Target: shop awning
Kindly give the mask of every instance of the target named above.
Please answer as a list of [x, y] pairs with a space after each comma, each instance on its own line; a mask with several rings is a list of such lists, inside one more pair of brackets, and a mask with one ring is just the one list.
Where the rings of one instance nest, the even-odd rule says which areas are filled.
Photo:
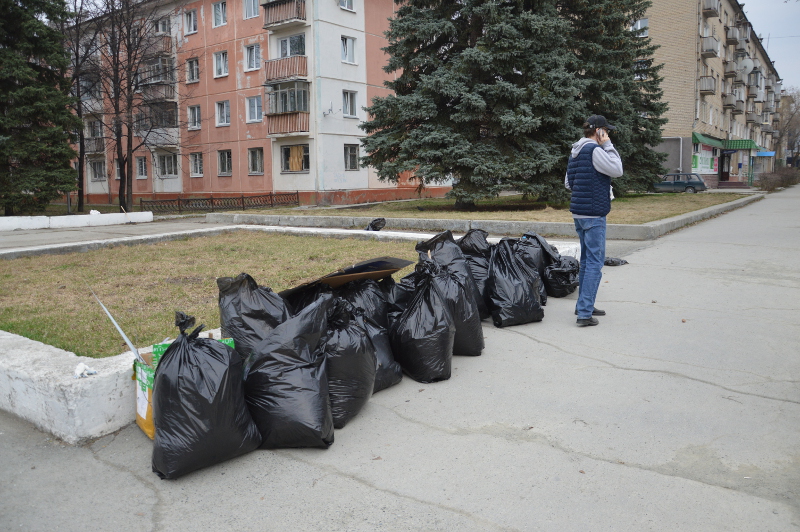
[[694, 132], [692, 134], [692, 142], [695, 143], [703, 144], [719, 148], [724, 148], [723, 140], [719, 140]]
[[774, 157], [776, 153], [775, 151], [761, 151], [756, 153], [757, 158], [758, 157]]
[[760, 148], [753, 140], [749, 139], [741, 139], [739, 140], [726, 140], [724, 145], [725, 149], [740, 150], [760, 150]]

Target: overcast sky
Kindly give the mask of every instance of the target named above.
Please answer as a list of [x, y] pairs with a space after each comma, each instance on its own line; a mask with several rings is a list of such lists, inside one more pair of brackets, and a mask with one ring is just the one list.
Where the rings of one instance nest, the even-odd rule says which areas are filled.
[[783, 85], [784, 89], [790, 86], [800, 88], [800, 1], [794, 0], [745, 0], [743, 9], [756, 34], [762, 36], [762, 43], [779, 74], [784, 81]]

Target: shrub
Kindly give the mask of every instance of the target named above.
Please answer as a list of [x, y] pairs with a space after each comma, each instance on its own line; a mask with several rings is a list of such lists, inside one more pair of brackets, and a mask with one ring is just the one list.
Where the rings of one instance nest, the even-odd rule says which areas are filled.
[[779, 188], [783, 188], [800, 183], [800, 171], [796, 168], [785, 167], [777, 169], [773, 172], [760, 174], [758, 178], [758, 187], [762, 190], [768, 192], [772, 192]]

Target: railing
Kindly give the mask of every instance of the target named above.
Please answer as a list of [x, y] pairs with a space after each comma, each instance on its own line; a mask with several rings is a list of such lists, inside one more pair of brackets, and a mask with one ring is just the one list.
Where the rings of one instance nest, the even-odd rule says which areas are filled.
[[735, 103], [735, 107], [731, 110], [732, 114], [736, 115], [743, 114], [745, 109], [745, 105], [743, 101], [739, 100], [738, 99]]
[[702, 37], [701, 48], [701, 56], [706, 57], [719, 57], [719, 40], [714, 37]]
[[296, 112], [294, 113], [286, 113], [282, 114], [268, 115], [268, 134], [296, 133], [309, 131], [309, 113], [305, 112]]
[[212, 197], [206, 198], [184, 198], [157, 200], [148, 200], [140, 199], [140, 211], [150, 211], [156, 213], [164, 213], [190, 211], [208, 211], [212, 212], [224, 210], [245, 210], [249, 208], [260, 208], [299, 205], [299, 194], [295, 193], [275, 193], [253, 196], [228, 197], [216, 198]]
[[105, 152], [105, 139], [101, 137], [84, 137], [84, 147], [86, 153], [100, 153]]
[[716, 79], [711, 76], [701, 76], [699, 80], [699, 90], [701, 94], [716, 94]]
[[758, 94], [758, 87], [754, 85], [748, 85], [747, 88], [747, 97], [750, 98], [755, 98]]
[[749, 123], [754, 123], [759, 121], [758, 115], [754, 112], [747, 112], [746, 115], [746, 122]]
[[737, 43], [736, 44], [736, 51], [745, 51], [747, 50], [747, 46], [748, 40], [740, 36]]
[[173, 84], [154, 83], [142, 86], [142, 98], [147, 101], [168, 100], [176, 100], [176, 90]]
[[772, 127], [769, 123], [762, 123], [760, 127], [763, 134], [772, 134], [774, 131]]
[[737, 75], [736, 70], [736, 65], [734, 61], [731, 61], [725, 64], [724, 74], [724, 77], [734, 77]]
[[307, 56], [292, 56], [287, 58], [274, 59], [265, 61], [265, 82], [269, 82], [297, 78], [303, 78], [307, 77]]
[[746, 22], [743, 22], [737, 25], [739, 30], [740, 38], [748, 42], [749, 42], [750, 38], [750, 34], [751, 28], [750, 24]]
[[264, 9], [265, 14], [264, 25], [265, 28], [297, 20], [306, 20], [305, 0], [262, 0], [261, 4]]
[[703, 0], [703, 4], [702, 11], [704, 16], [709, 17], [717, 17], [719, 16], [721, 0]]
[[145, 56], [155, 56], [167, 54], [172, 54], [172, 37], [169, 35], [159, 35], [153, 36], [145, 52]]
[[726, 45], [734, 45], [738, 43], [739, 37], [739, 29], [736, 27], [726, 27]]
[[723, 108], [727, 108], [731, 109], [735, 108], [736, 104], [736, 96], [733, 94], [726, 94], [723, 99]]

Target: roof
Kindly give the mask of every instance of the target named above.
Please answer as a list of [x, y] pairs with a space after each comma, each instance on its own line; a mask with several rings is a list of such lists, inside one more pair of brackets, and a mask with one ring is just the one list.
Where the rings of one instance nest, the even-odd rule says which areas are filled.
[[753, 140], [749, 139], [742, 139], [738, 140], [725, 140], [725, 149], [738, 150], [760, 150], [760, 148]]
[[703, 144], [719, 148], [724, 148], [723, 141], [709, 137], [699, 133], [693, 132], [692, 135], [692, 143], [698, 143]]

